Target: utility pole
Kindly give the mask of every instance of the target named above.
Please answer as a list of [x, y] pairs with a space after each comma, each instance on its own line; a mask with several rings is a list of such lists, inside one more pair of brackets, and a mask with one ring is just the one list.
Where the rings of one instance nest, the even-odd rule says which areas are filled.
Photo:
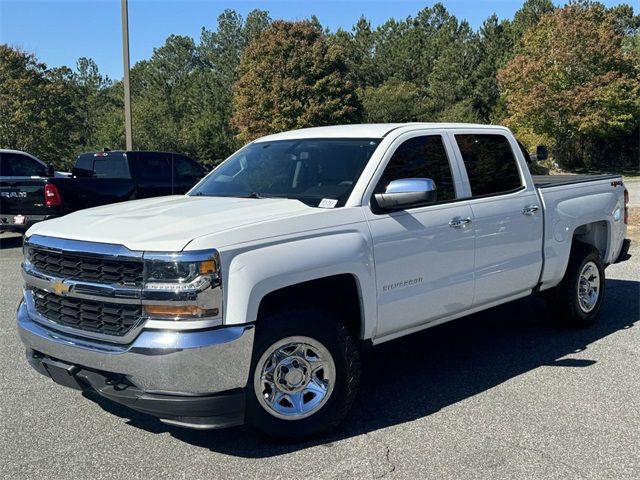
[[122, 32], [123, 53], [124, 75], [124, 99], [126, 143], [126, 150], [133, 150], [132, 131], [131, 102], [130, 87], [130, 65], [129, 42], [128, 13], [128, 0], [121, 0]]

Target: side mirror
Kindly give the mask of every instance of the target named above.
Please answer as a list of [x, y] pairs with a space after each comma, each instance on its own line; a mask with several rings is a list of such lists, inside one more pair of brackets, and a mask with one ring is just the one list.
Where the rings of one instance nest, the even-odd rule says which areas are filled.
[[52, 163], [47, 163], [47, 176], [50, 177], [54, 177], [55, 175], [55, 169]]
[[548, 159], [548, 149], [546, 145], [538, 145], [536, 149], [536, 155], [535, 153], [536, 158], [538, 161], [542, 161]]
[[410, 179], [399, 179], [390, 182], [384, 193], [375, 194], [375, 199], [379, 207], [384, 210], [395, 210], [413, 206], [418, 206], [425, 203], [435, 202], [437, 198], [437, 190], [434, 180], [427, 178], [412, 178]]

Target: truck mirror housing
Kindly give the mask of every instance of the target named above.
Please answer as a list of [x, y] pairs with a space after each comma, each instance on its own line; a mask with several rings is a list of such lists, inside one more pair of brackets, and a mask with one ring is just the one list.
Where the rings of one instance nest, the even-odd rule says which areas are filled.
[[375, 195], [375, 199], [381, 209], [386, 210], [395, 210], [420, 205], [426, 203], [435, 202], [437, 198], [437, 190], [434, 180], [427, 178], [412, 178], [408, 179], [400, 179], [391, 181], [386, 188], [384, 193], [379, 193]]
[[47, 163], [47, 176], [50, 177], [54, 177], [55, 175], [55, 169], [52, 163]]
[[536, 155], [535, 153], [536, 158], [538, 161], [542, 161], [548, 159], [548, 149], [546, 145], [538, 145], [536, 149]]

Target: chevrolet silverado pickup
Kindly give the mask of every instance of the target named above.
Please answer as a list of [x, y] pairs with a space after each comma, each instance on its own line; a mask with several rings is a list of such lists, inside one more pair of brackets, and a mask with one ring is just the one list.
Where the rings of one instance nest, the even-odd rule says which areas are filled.
[[585, 327], [595, 322], [605, 293], [605, 267], [629, 258], [626, 232], [628, 196], [619, 175], [531, 178], [524, 153], [508, 128], [465, 124], [374, 124], [311, 128], [271, 135], [254, 141], [237, 151], [185, 195], [140, 200], [84, 210], [32, 226], [24, 239], [24, 296], [17, 310], [17, 327], [32, 367], [61, 385], [91, 392], [174, 425], [203, 429], [245, 424], [270, 437], [300, 438], [332, 429], [346, 416], [358, 390], [361, 349], [535, 293], [543, 293], [557, 317], [568, 324]]
[[167, 152], [129, 151], [103, 151], [82, 154], [77, 158], [71, 176], [45, 174], [45, 165], [38, 169], [33, 159], [0, 153], [2, 164], [0, 175], [0, 230], [23, 232], [36, 222], [53, 218], [81, 209], [130, 200], [175, 194], [184, 194], [206, 174], [204, 168], [192, 159], [183, 155]]

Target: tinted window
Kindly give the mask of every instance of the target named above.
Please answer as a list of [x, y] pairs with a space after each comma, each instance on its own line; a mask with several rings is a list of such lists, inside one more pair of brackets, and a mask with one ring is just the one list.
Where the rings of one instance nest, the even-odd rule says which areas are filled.
[[94, 154], [83, 154], [78, 157], [75, 163], [73, 171], [73, 175], [84, 177], [93, 176], [93, 170]]
[[473, 196], [488, 195], [512, 191], [522, 186], [515, 157], [507, 138], [498, 134], [460, 134], [455, 136], [458, 145], [466, 168]]
[[394, 153], [387, 166], [376, 188], [376, 193], [384, 192], [388, 184], [393, 180], [411, 178], [430, 178], [435, 182], [437, 190], [437, 202], [455, 199], [455, 192], [451, 169], [444, 144], [440, 135], [431, 135], [411, 138], [400, 145]]
[[138, 178], [146, 180], [163, 180], [170, 181], [172, 176], [169, 160], [167, 153], [145, 152], [140, 152], [135, 154], [135, 166]]
[[196, 162], [189, 158], [179, 155], [174, 155], [173, 158], [174, 174], [175, 178], [183, 178], [190, 179], [201, 178], [204, 174], [203, 170]]
[[210, 174], [207, 178], [191, 195], [225, 196], [263, 196], [288, 198], [300, 200], [310, 206], [318, 207], [324, 199], [323, 205], [329, 208], [340, 207], [344, 205], [362, 171], [379, 143], [377, 139], [301, 139], [297, 140], [265, 141], [251, 144], [236, 153]]
[[0, 156], [0, 176], [33, 177], [31, 176], [45, 177], [47, 172], [45, 167], [37, 161], [27, 156], [13, 153], [2, 153]]
[[93, 169], [96, 178], [130, 178], [127, 160], [123, 154], [108, 154], [110, 155], [97, 157], [94, 160]]

